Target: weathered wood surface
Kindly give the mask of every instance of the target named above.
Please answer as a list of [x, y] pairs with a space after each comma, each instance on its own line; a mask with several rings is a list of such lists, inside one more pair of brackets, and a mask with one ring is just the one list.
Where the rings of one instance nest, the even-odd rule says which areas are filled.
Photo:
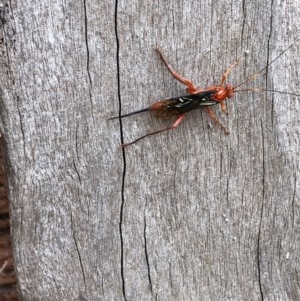
[[[123, 113], [145, 107], [155, 100], [182, 94], [185, 89], [171, 77], [153, 50], [159, 46], [176, 69], [202, 87], [219, 82], [223, 71], [239, 56], [242, 60], [227, 79], [234, 84], [261, 68], [299, 37], [299, 7], [295, 1], [116, 1], [21, 1], [11, 0], [5, 8], [0, 78], [1, 92], [1, 129], [4, 133], [8, 160], [14, 254], [20, 292], [23, 300], [292, 300], [300, 300], [299, 276], [299, 247], [300, 223], [299, 190], [300, 98], [276, 93], [238, 93], [227, 104], [230, 115], [225, 117], [216, 107], [217, 116], [231, 129], [228, 137], [201, 111], [191, 112], [177, 130], [148, 138], [123, 150], [119, 147], [121, 131], [125, 142], [170, 123], [145, 114], [124, 119], [121, 128], [118, 120], [107, 122], [107, 118], [118, 114], [119, 102]], [[300, 41], [250, 86], [287, 91], [299, 92]]]

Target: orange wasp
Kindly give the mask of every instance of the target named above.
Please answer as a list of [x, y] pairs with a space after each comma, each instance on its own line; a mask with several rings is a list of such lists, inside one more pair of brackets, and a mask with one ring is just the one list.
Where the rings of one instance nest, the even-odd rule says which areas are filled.
[[175, 121], [171, 126], [152, 132], [146, 134], [128, 143], [125, 143], [121, 146], [124, 147], [133, 144], [149, 136], [176, 128], [183, 120], [187, 112], [201, 108], [205, 108], [209, 115], [214, 121], [218, 125], [223, 128], [226, 134], [229, 134], [229, 130], [217, 119], [211, 107], [220, 103], [222, 111], [228, 113], [224, 101], [233, 97], [234, 93], [244, 91], [269, 91], [291, 95], [300, 96], [293, 93], [255, 88], [247, 89], [237, 89], [241, 86], [254, 79], [263, 72], [280, 57], [300, 40], [298, 38], [296, 41], [283, 51], [274, 59], [263, 68], [250, 76], [239, 84], [234, 86], [230, 84], [225, 84], [229, 73], [238, 62], [237, 60], [227, 68], [223, 75], [219, 85], [215, 85], [202, 89], [197, 88], [194, 83], [184, 77], [174, 70], [166, 60], [161, 51], [157, 48], [156, 50], [165, 65], [174, 78], [186, 86], [186, 90], [189, 94], [166, 99], [154, 103], [148, 107], [143, 109], [119, 116], [112, 117], [108, 120], [119, 118], [121, 118], [148, 111], [153, 112], [156, 116], [163, 117], [170, 117], [175, 116], [177, 117]]

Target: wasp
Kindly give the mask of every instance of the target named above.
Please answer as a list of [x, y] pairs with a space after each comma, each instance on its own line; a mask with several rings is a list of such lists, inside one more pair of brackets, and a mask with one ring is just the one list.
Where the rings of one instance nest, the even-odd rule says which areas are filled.
[[176, 120], [172, 125], [162, 129], [148, 133], [128, 143], [121, 144], [124, 147], [133, 144], [149, 136], [153, 135], [176, 128], [183, 120], [187, 112], [197, 109], [205, 109], [214, 122], [222, 128], [226, 134], [230, 134], [228, 128], [219, 121], [215, 115], [211, 107], [215, 105], [220, 104], [222, 112], [229, 113], [226, 109], [225, 100], [233, 97], [234, 93], [244, 91], [252, 91], [256, 92], [261, 91], [268, 91], [298, 96], [300, 95], [292, 93], [273, 90], [269, 90], [257, 88], [245, 89], [238, 89], [243, 85], [255, 79], [259, 75], [263, 73], [272, 64], [299, 41], [298, 39], [284, 50], [274, 59], [259, 71], [253, 74], [240, 83], [234, 86], [230, 84], [226, 83], [227, 78], [233, 67], [237, 65], [239, 61], [238, 59], [229, 66], [223, 74], [219, 85], [215, 85], [209, 86], [203, 89], [199, 88], [191, 81], [181, 75], [171, 67], [162, 53], [157, 47], [156, 51], [164, 64], [173, 77], [181, 83], [186, 86], [187, 95], [179, 96], [158, 101], [146, 108], [122, 115], [109, 118], [109, 120], [126, 117], [148, 111], [152, 112], [159, 117], [171, 117], [176, 116]]

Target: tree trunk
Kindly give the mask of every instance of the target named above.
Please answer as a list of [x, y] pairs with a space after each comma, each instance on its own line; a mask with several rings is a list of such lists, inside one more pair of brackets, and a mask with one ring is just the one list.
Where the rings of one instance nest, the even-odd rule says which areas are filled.
[[[144, 108], [158, 100], [185, 94], [185, 87], [172, 77], [154, 50], [158, 46], [173, 67], [201, 88], [220, 84], [225, 69], [239, 57], [241, 62], [229, 73], [227, 82], [236, 85], [263, 68], [299, 38], [299, 7], [295, 1], [122, 1], [28, 1], [11, 0], [3, 8], [3, 32], [0, 80], [1, 94], [1, 130], [4, 136], [9, 178], [11, 222], [16, 270], [21, 300], [291, 300], [299, 300], [300, 216], [299, 197], [300, 97], [270, 92], [238, 92], [227, 103], [228, 115], [222, 113], [218, 106], [213, 109], [218, 119], [230, 129], [231, 135], [226, 135], [203, 110], [191, 112], [177, 129], [149, 137], [122, 149], [119, 144], [131, 141], [149, 132], [171, 125], [174, 119], [160, 119], [146, 113], [108, 121], [110, 117]], [[299, 93], [299, 41], [251, 82], [240, 87]]]

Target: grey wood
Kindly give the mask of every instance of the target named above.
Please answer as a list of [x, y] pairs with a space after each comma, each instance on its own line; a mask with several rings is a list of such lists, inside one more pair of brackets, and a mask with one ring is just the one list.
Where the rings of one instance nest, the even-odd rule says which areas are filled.
[[[226, 103], [231, 115], [222, 114], [217, 106], [214, 110], [219, 119], [230, 128], [231, 134], [227, 135], [202, 111], [191, 112], [176, 130], [149, 137], [124, 149], [120, 148], [121, 130], [126, 143], [148, 132], [171, 124], [172, 120], [162, 120], [145, 113], [125, 118], [121, 122], [107, 119], [118, 114], [120, 102], [122, 114], [143, 108], [155, 101], [184, 93], [184, 87], [172, 78], [154, 51], [159, 46], [173, 67], [201, 87], [220, 83], [223, 72], [239, 56], [240, 62], [229, 75], [228, 82], [236, 85], [263, 67], [299, 38], [299, 6], [292, 1], [119, 1], [13, 1], [5, 7], [0, 79], [1, 87], [1, 125], [7, 153], [15, 263], [22, 300], [300, 300], [299, 279], [299, 174], [300, 112], [299, 97], [269, 92], [238, 92]], [[257, 87], [297, 93], [299, 89], [299, 41], [264, 72], [244, 88]]]

